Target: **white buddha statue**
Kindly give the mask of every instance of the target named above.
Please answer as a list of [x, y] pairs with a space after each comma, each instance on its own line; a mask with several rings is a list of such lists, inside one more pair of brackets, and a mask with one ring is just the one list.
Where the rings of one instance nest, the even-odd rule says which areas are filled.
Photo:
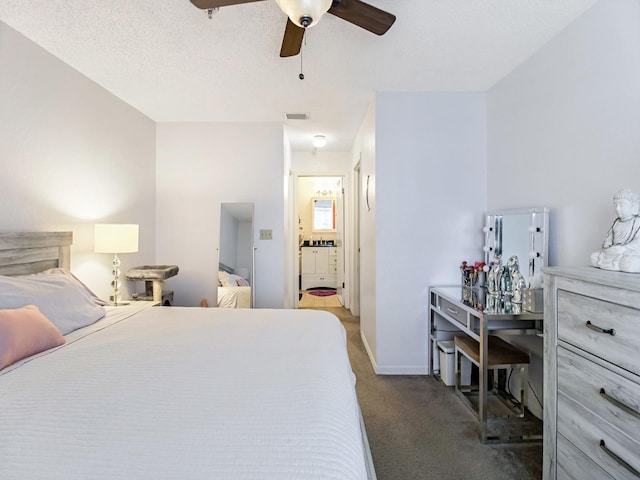
[[638, 232], [640, 228], [640, 218], [639, 214], [640, 204], [640, 196], [634, 191], [627, 189], [621, 189], [613, 197], [615, 210], [618, 215], [605, 237], [601, 249], [591, 254], [591, 262], [593, 266], [608, 270], [612, 270], [636, 273], [640, 272], [640, 236]]

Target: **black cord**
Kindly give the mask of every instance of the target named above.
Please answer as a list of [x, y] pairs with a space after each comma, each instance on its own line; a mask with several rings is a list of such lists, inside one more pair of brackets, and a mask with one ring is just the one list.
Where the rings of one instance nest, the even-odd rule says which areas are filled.
[[[515, 398], [510, 389], [510, 383], [511, 377], [513, 373], [514, 369], [512, 368], [511, 367], [506, 383], [506, 389], [509, 395], [513, 398]], [[521, 402], [516, 402], [519, 403]]]
[[[533, 394], [541, 409], [544, 409], [544, 407], [538, 396], [531, 383], [532, 382], [528, 382], [528, 386]], [[511, 397], [515, 399], [515, 398], [510, 390], [510, 380], [514, 369], [511, 369], [508, 377], [506, 387], [507, 391]], [[521, 403], [516, 401], [517, 404]]]
[[534, 396], [542, 409], [544, 409], [544, 407], [538, 396], [532, 386], [530, 382], [528, 384], [531, 389], [531, 390], [534, 395]]

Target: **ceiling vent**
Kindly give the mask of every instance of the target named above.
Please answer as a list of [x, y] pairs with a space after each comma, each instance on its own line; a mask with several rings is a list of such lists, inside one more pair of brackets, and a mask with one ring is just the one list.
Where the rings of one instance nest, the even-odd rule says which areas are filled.
[[286, 113], [285, 116], [287, 120], [307, 120], [311, 117], [306, 113]]

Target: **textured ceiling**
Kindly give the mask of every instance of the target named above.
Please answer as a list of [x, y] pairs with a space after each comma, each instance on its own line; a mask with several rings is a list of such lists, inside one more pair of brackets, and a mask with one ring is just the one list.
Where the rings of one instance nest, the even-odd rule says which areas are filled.
[[[307, 32], [301, 56], [283, 59], [278, 57], [286, 18], [273, 0], [220, 8], [211, 19], [187, 0], [0, 0], [0, 19], [152, 119], [160, 122], [191, 121], [285, 122], [294, 150], [311, 150], [311, 135], [318, 133], [327, 135], [327, 150], [348, 152], [375, 91], [486, 91], [597, 1], [593, 0], [369, 0], [371, 4], [396, 15], [397, 20], [385, 36], [377, 36], [329, 14]], [[308, 112], [310, 120], [284, 120], [286, 112]], [[297, 78], [302, 68], [305, 80]]]

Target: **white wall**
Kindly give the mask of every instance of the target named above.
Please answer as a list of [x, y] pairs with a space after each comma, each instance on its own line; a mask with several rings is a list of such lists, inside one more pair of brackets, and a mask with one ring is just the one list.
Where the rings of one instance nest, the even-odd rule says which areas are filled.
[[292, 159], [291, 168], [293, 172], [302, 175], [326, 175], [341, 174], [345, 175], [350, 173], [350, 157], [349, 152], [335, 152], [318, 149], [317, 151], [301, 152], [300, 151], [292, 152]]
[[129, 267], [153, 263], [155, 258], [155, 123], [6, 25], [0, 21], [0, 163], [2, 167], [0, 178], [0, 231], [36, 231], [73, 230], [72, 270], [101, 297], [109, 298], [112, 255], [93, 253], [94, 223], [136, 223], [140, 225], [139, 254], [121, 254], [123, 274]]
[[[179, 265], [179, 275], [167, 281], [167, 288], [174, 290], [176, 305], [197, 306], [203, 297], [213, 306], [217, 282], [217, 251], [219, 245], [220, 203], [225, 202], [254, 202], [255, 288], [257, 308], [283, 308], [285, 292], [285, 210], [283, 191], [287, 175], [284, 168], [283, 126], [275, 123], [158, 123], [157, 128], [157, 263]], [[272, 229], [274, 240], [259, 240], [260, 229]]]
[[376, 100], [376, 126], [375, 193], [372, 211], [375, 215], [376, 257], [376, 363], [378, 373], [426, 373], [428, 361], [428, 309], [427, 286], [436, 284], [459, 283], [461, 261], [481, 260], [482, 228], [486, 194], [486, 114], [484, 94], [378, 93]]
[[488, 209], [527, 206], [546, 206], [551, 208], [550, 265], [585, 265], [589, 263], [589, 255], [600, 246], [605, 233], [615, 217], [612, 195], [623, 186], [640, 191], [640, 2], [636, 0], [601, 0], [524, 64], [492, 89], [488, 95]]

